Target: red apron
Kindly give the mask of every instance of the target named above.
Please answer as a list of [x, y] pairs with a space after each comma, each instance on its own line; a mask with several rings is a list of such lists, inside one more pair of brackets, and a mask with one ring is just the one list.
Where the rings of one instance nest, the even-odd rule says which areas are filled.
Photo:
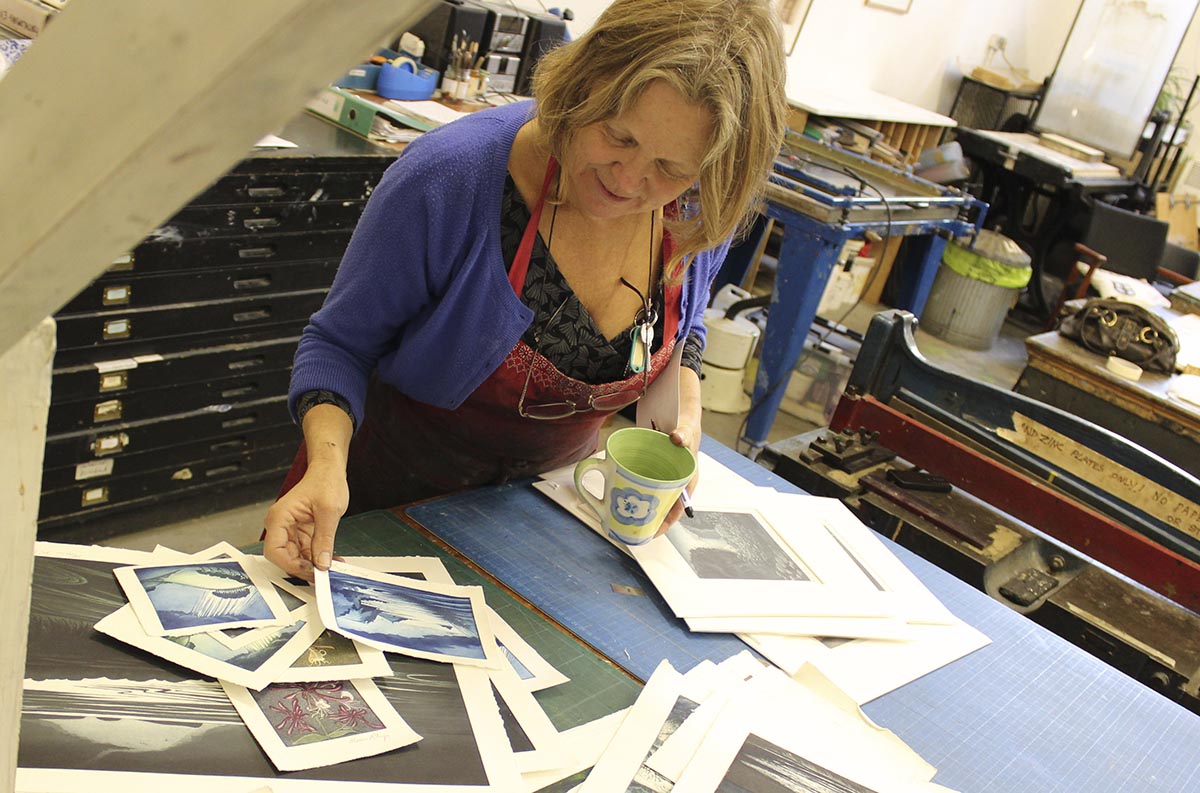
[[[592, 385], [564, 375], [523, 341], [518, 342], [502, 363], [456, 410], [440, 408], [413, 399], [373, 377], [368, 387], [364, 418], [350, 445], [347, 476], [351, 498], [347, 515], [374, 509], [383, 509], [469, 487], [502, 483], [514, 477], [528, 476], [580, 460], [597, 450], [600, 426], [614, 411], [589, 410], [553, 420], [523, 418], [517, 407], [531, 366], [525, 405], [568, 402], [584, 407], [590, 398], [642, 387], [641, 373], [621, 381]], [[664, 293], [664, 346], [651, 356], [648, 378], [651, 383], [667, 364], [673, 351], [680, 313], [681, 286], [667, 286]], [[515, 293], [521, 295], [548, 185], [554, 172], [550, 170], [508, 274]], [[279, 495], [284, 494], [300, 480], [307, 466], [306, 451], [302, 443]], [[664, 262], [670, 259], [670, 238], [664, 233]]]

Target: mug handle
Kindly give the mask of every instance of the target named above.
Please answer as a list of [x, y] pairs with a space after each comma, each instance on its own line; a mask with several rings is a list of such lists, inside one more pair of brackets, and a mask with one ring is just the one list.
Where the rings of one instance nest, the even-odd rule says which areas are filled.
[[584, 488], [582, 481], [583, 476], [590, 470], [599, 467], [602, 478], [606, 475], [602, 467], [604, 461], [594, 457], [590, 457], [578, 462], [574, 470], [574, 481], [577, 492], [586, 504], [592, 508], [599, 520], [603, 521], [603, 514], [604, 504]]

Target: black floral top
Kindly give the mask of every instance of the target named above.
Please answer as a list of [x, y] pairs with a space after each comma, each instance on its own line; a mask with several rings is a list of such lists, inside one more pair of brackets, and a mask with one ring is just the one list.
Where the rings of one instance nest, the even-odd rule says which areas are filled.
[[[535, 240], [521, 300], [534, 311], [534, 319], [521, 338], [525, 343], [545, 357], [564, 375], [592, 384], [623, 380], [630, 375], [628, 364], [635, 327], [633, 323], [614, 339], [605, 338], [548, 254], [540, 236]], [[530, 212], [510, 176], [506, 179], [501, 208], [501, 246], [505, 261], [513, 261], [530, 217]], [[651, 300], [656, 319], [653, 352], [661, 348], [664, 328], [663, 289], [661, 282], [655, 287]], [[692, 334], [685, 341], [682, 363], [699, 373], [702, 348], [698, 337]]]

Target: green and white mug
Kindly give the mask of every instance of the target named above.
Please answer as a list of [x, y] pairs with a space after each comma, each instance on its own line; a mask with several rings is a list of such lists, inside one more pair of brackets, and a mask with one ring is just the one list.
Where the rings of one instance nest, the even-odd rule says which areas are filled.
[[[612, 432], [605, 445], [606, 455], [604, 459], [588, 458], [578, 463], [574, 471], [575, 486], [581, 497], [596, 513], [603, 528], [610, 536], [628, 545], [640, 545], [653, 538], [681, 492], [697, 471], [696, 457], [689, 449], [674, 444], [668, 435], [651, 429], [631, 427]], [[604, 481], [603, 497], [598, 499], [583, 486], [582, 477], [592, 469], [600, 471]]]

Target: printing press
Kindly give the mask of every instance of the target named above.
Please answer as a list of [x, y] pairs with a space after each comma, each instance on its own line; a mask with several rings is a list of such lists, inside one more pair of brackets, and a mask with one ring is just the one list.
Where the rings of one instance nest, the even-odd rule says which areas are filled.
[[1200, 482], [1178, 467], [1112, 433], [1054, 407], [934, 367], [921, 356], [914, 343], [915, 317], [906, 311], [892, 310], [873, 317], [846, 389], [828, 427], [766, 445], [757, 461], [810, 493], [840, 498], [873, 528], [1188, 709], [1200, 711]]

